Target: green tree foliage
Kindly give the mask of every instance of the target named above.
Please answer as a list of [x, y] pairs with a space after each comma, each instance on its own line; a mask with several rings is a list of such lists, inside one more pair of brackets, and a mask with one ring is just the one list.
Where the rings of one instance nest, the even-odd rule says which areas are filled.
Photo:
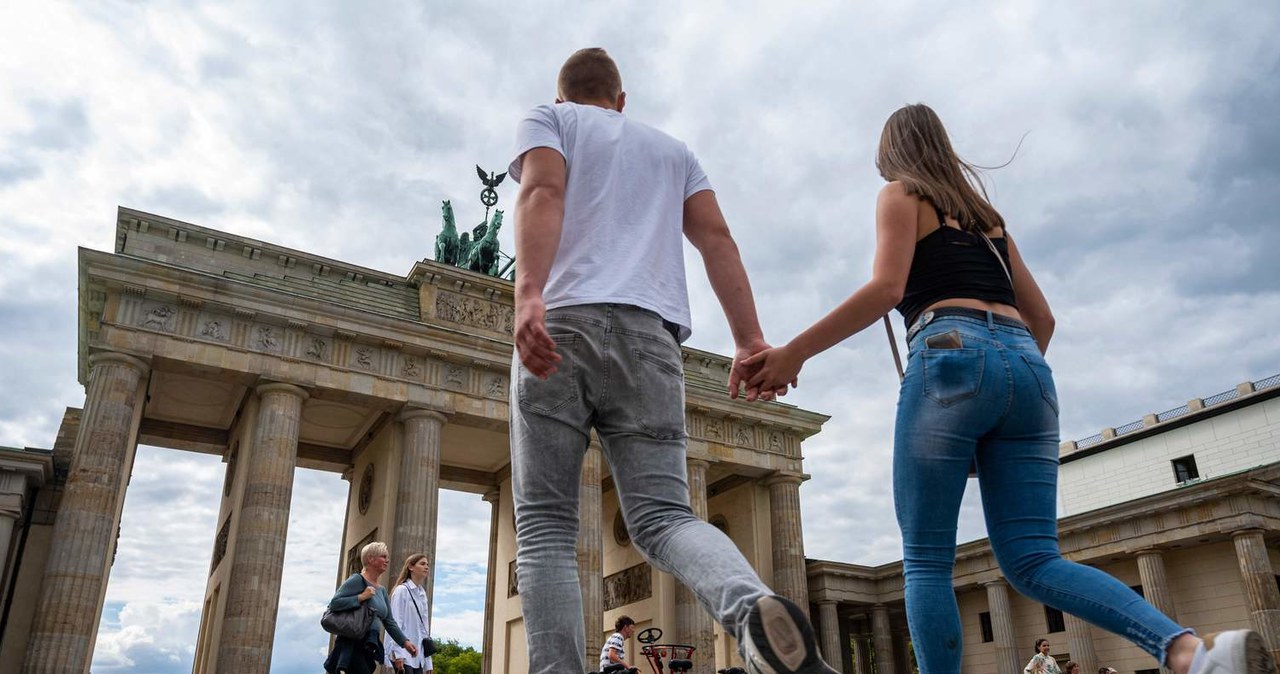
[[480, 674], [482, 670], [482, 653], [469, 646], [462, 647], [456, 639], [436, 639], [437, 651], [432, 657], [432, 663], [435, 674]]

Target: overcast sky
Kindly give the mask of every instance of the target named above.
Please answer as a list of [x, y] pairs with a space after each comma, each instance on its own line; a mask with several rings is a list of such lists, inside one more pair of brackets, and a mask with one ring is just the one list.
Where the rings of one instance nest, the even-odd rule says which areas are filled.
[[[884, 119], [901, 104], [926, 101], [942, 115], [961, 154], [980, 165], [1002, 164], [1027, 135], [1013, 163], [989, 174], [992, 195], [1058, 316], [1050, 359], [1058, 377], [1064, 438], [1079, 438], [1280, 371], [1280, 217], [1280, 42], [1280, 6], [1265, 2], [889, 3], [670, 2], [540, 3], [535, 10], [488, 2], [68, 2], [44, 1], [0, 5], [0, 396], [0, 445], [50, 447], [64, 407], [84, 403], [76, 377], [76, 246], [112, 251], [116, 207], [127, 206], [402, 275], [431, 249], [442, 199], [452, 199], [461, 224], [481, 218], [474, 164], [501, 172], [509, 160], [515, 124], [527, 107], [552, 100], [558, 65], [578, 46], [605, 46], [622, 67], [630, 115], [679, 136], [699, 155], [743, 251], [768, 339], [782, 343], [868, 279], [878, 178], [872, 159]], [[211, 549], [222, 470], [218, 458], [142, 447], [134, 473], [93, 668], [95, 672], [189, 672]], [[873, 565], [900, 558], [888, 476], [896, 375], [879, 326], [810, 362], [789, 402], [832, 415], [823, 433], [805, 444], [804, 529], [807, 556]], [[335, 577], [346, 485], [335, 474], [298, 471], [273, 672], [316, 672], [327, 640], [316, 624]], [[436, 587], [435, 633], [479, 645], [489, 507], [473, 495], [445, 494]], [[692, 268], [693, 346], [728, 354], [732, 342], [701, 270]], [[961, 540], [985, 535], [972, 492], [962, 513]], [[502, 186], [502, 208], [514, 204], [516, 185]]]

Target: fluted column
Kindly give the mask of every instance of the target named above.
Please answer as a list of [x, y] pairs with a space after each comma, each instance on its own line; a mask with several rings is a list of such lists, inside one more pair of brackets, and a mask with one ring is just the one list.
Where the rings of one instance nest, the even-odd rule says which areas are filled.
[[888, 608], [882, 604], [875, 604], [872, 609], [872, 625], [876, 667], [877, 674], [892, 674], [896, 672], [893, 648], [893, 640], [890, 628]]
[[491, 504], [491, 515], [486, 584], [482, 649], [482, 674], [492, 674], [494, 641], [493, 627], [495, 608], [496, 564], [498, 537], [500, 492], [494, 489], [483, 496], [483, 500]]
[[231, 674], [269, 669], [277, 614], [290, 508], [302, 405], [308, 396], [304, 390], [291, 384], [267, 383], [257, 387], [259, 407], [253, 443], [245, 464], [243, 489], [235, 535], [236, 540], [231, 568], [227, 581], [227, 594], [217, 661], [217, 672]]
[[1140, 579], [1146, 601], [1176, 622], [1177, 619], [1176, 610], [1171, 590], [1168, 584], [1162, 550], [1152, 548], [1138, 551], [1136, 555]]
[[871, 656], [870, 639], [867, 633], [863, 632], [856, 635], [854, 642], [854, 656], [855, 670], [856, 674], [873, 674], [871, 660]]
[[42, 587], [40, 601], [31, 630], [23, 672], [28, 673], [80, 673], [88, 670], [110, 567], [114, 555], [117, 525], [136, 442], [136, 422], [140, 418], [149, 367], [142, 361], [124, 354], [100, 353], [89, 356], [90, 374], [85, 401], [69, 472], [54, 526]]
[[397, 417], [402, 425], [402, 452], [397, 484], [395, 516], [390, 573], [395, 574], [411, 554], [426, 553], [430, 566], [430, 571], [423, 584], [430, 612], [434, 610], [433, 591], [436, 568], [436, 550], [441, 451], [441, 436], [446, 417], [437, 411], [418, 408], [407, 408]]
[[577, 544], [577, 558], [584, 624], [584, 640], [587, 662], [597, 662], [602, 647], [603, 615], [603, 566], [601, 485], [603, 458], [599, 447], [593, 442], [585, 452], [580, 480], [579, 525]]
[[843, 673], [843, 649], [840, 644], [840, 631], [838, 612], [838, 602], [831, 600], [818, 601], [819, 617], [819, 625], [821, 632], [821, 648], [823, 657], [831, 667]]
[[[690, 671], [696, 674], [712, 674], [715, 670], [714, 645], [714, 630], [711, 617], [698, 602], [694, 594], [685, 586], [676, 581], [676, 606], [677, 634], [679, 642], [695, 646], [694, 669]], [[709, 517], [706, 476], [710, 463], [703, 459], [687, 459], [687, 478], [690, 494], [690, 503], [694, 515], [705, 522]]]
[[1277, 585], [1266, 547], [1262, 531], [1254, 529], [1236, 532], [1232, 536], [1248, 603], [1252, 627], [1265, 639], [1273, 658], [1280, 663], [1280, 589]]
[[15, 472], [0, 472], [0, 596], [4, 596], [10, 569], [6, 558], [9, 551], [16, 523], [22, 516], [24, 510], [27, 485], [26, 475]]
[[1006, 581], [1000, 579], [985, 584], [991, 618], [997, 665], [997, 674], [1018, 674], [1023, 670], [1019, 660], [1019, 654], [1015, 640], [1014, 626], [1009, 593], [1009, 586]]
[[894, 632], [895, 654], [895, 659], [896, 671], [902, 674], [907, 674], [911, 671], [910, 666], [910, 635], [908, 629], [904, 628]]
[[1064, 612], [1064, 619], [1067, 632], [1068, 645], [1072, 660], [1081, 664], [1081, 671], [1086, 673], [1096, 672], [1099, 665], [1090, 628], [1087, 623], [1071, 614]]
[[781, 474], [770, 478], [765, 482], [770, 491], [770, 518], [772, 540], [773, 588], [775, 592], [794, 601], [808, 615], [807, 583], [804, 560], [803, 540], [801, 526], [799, 490], [802, 478], [796, 475]]

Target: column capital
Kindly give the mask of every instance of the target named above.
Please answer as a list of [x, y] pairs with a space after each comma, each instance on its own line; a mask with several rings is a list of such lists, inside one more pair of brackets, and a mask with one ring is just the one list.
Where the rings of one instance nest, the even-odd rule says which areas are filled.
[[704, 471], [710, 468], [711, 462], [700, 458], [686, 458], [686, 465], [691, 468], [696, 467], [700, 468]]
[[1147, 547], [1136, 550], [1132, 553], [1137, 557], [1156, 556], [1163, 556], [1164, 550], [1158, 547]]
[[798, 486], [806, 479], [801, 475], [785, 473], [777, 473], [767, 477], [763, 481], [766, 486], [770, 486], [786, 484], [793, 484]]
[[419, 407], [405, 407], [398, 415], [398, 420], [402, 422], [420, 418], [425, 418], [434, 420], [441, 424], [447, 423], [447, 415], [438, 410]]
[[815, 603], [820, 606], [832, 605], [836, 605], [840, 602], [838, 600], [830, 599], [822, 599], [815, 602]]
[[982, 583], [982, 587], [1009, 587], [1008, 581], [1003, 578], [998, 578]]
[[142, 375], [146, 375], [150, 369], [149, 364], [139, 358], [122, 353], [116, 352], [103, 351], [90, 354], [88, 358], [88, 364], [91, 371], [99, 365], [108, 364], [117, 364], [126, 366], [134, 369]]
[[1238, 539], [1256, 535], [1260, 535], [1265, 536], [1266, 532], [1264, 529], [1258, 528], [1247, 528], [1232, 532], [1231, 536], [1233, 541]]
[[500, 491], [495, 489], [496, 490], [490, 490], [483, 494], [482, 499], [486, 502], [496, 505], [499, 500], [500, 496]]
[[309, 396], [308, 392], [304, 389], [298, 386], [292, 384], [277, 382], [266, 382], [256, 386], [255, 391], [259, 397], [263, 397], [268, 394], [277, 393], [283, 393], [292, 395], [303, 401], [307, 400]]

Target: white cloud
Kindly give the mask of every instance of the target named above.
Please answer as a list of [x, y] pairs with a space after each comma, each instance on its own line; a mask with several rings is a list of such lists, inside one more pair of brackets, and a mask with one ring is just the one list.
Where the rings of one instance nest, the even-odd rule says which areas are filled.
[[[382, 3], [374, 10], [342, 2], [11, 3], [0, 10], [0, 100], [0, 313], [0, 367], [10, 385], [0, 391], [0, 443], [48, 447], [65, 406], [83, 404], [75, 373], [76, 246], [112, 250], [114, 208], [120, 203], [399, 274], [427, 253], [442, 199], [452, 199], [463, 224], [480, 218], [472, 165], [498, 170], [507, 162], [514, 122], [526, 107], [551, 99], [556, 69], [573, 47], [602, 44], [618, 57], [629, 93], [628, 113], [681, 136], [700, 155], [744, 253], [767, 334], [776, 343], [792, 336], [856, 289], [869, 273], [877, 176], [872, 161], [882, 120], [899, 104], [923, 100], [940, 111], [961, 151], [978, 164], [1001, 164], [1029, 131], [1015, 162], [991, 175], [994, 197], [1056, 311], [1060, 323], [1050, 357], [1058, 377], [1065, 437], [1078, 437], [1276, 372], [1280, 355], [1280, 273], [1269, 257], [1280, 243], [1272, 197], [1280, 180], [1280, 133], [1264, 112], [1280, 106], [1280, 10], [1270, 6], [1167, 8], [1159, 3], [1040, 5], [1004, 1], [961, 6], [932, 1], [881, 3], [555, 3], [535, 10], [498, 3]], [[834, 415], [824, 432], [805, 444], [810, 482], [803, 487], [807, 555], [865, 564], [900, 556], [888, 485], [896, 376], [877, 325], [811, 362], [789, 402]], [[121, 606], [117, 623], [104, 623], [98, 662], [139, 671], [187, 671], [164, 658], [188, 657], [162, 626], [203, 592], [221, 470], [215, 459], [167, 453], [140, 461], [127, 504], [165, 497], [175, 504], [144, 518], [127, 511], [108, 600]], [[276, 671], [297, 665], [312, 672], [323, 645], [312, 615], [333, 588], [344, 485], [336, 477], [299, 471], [286, 562]], [[470, 495], [445, 495], [453, 518], [440, 533], [438, 572], [450, 579], [435, 608], [438, 629], [478, 642], [489, 506]], [[732, 343], [703, 274], [690, 269], [696, 347], [727, 352]], [[983, 536], [980, 511], [972, 492], [961, 511], [960, 539]], [[511, 208], [516, 191], [508, 183], [500, 207]]]

